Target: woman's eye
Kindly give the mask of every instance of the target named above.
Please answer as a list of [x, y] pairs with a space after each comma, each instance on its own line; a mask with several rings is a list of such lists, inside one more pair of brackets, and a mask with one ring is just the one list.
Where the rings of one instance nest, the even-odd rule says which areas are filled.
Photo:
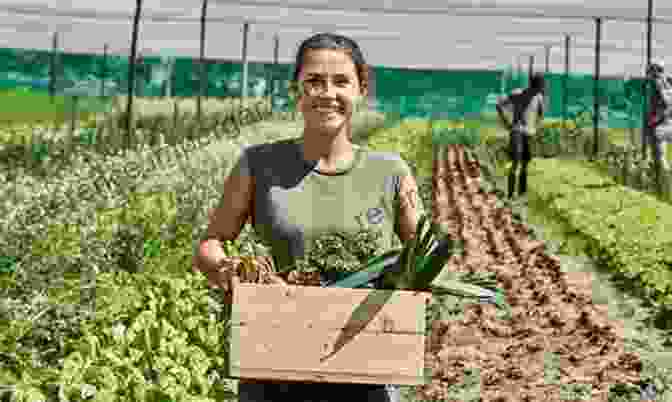
[[[326, 81], [322, 79], [318, 78], [312, 78], [304, 81], [304, 85], [309, 88], [314, 88], [318, 86], [322, 86], [326, 85]], [[350, 80], [345, 78], [335, 79], [332, 81], [334, 85], [341, 88], [346, 87], [350, 84]]]

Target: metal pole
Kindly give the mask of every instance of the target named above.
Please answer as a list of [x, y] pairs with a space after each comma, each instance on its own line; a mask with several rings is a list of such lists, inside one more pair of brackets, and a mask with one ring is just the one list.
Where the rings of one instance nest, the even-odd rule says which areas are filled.
[[276, 33], [274, 36], [274, 42], [273, 63], [274, 67], [273, 68], [273, 72], [271, 84], [272, 88], [271, 89], [271, 108], [274, 104], [274, 98], [277, 86], [278, 66], [279, 41], [279, 35]]
[[[647, 69], [650, 66], [652, 57], [652, 24], [653, 4], [653, 0], [648, 0], [647, 28], [647, 50], [646, 48], [647, 65], [646, 63]], [[645, 74], [646, 77], [646, 71]]]
[[599, 106], [599, 91], [600, 69], [600, 53], [601, 37], [602, 19], [598, 17], [595, 19], [596, 25], [595, 59], [594, 93], [594, 110], [593, 114], [594, 132], [594, 141], [593, 154], [594, 158], [597, 158], [599, 133], [599, 114], [600, 110]]
[[129, 60], [128, 95], [128, 100], [126, 114], [126, 128], [127, 132], [126, 143], [127, 147], [130, 148], [130, 143], [132, 124], [133, 101], [135, 78], [135, 68], [137, 48], [138, 30], [142, 6], [142, 0], [136, 0], [136, 8], [134, 18], [134, 22], [132, 34], [131, 46]]
[[534, 68], [534, 55], [530, 55], [529, 57], [528, 76], [528, 83], [531, 78], [533, 74]]
[[566, 134], [567, 128], [567, 123], [566, 123], [568, 115], [568, 84], [570, 65], [570, 36], [565, 34], [565, 72], [563, 80], [563, 130]]
[[55, 87], [56, 75], [56, 54], [58, 47], [58, 32], [54, 32], [52, 38], [52, 50], [50, 60], [51, 61], [50, 66], [49, 97], [53, 105], [56, 86]]
[[243, 67], [241, 88], [242, 90], [241, 95], [242, 99], [241, 100], [246, 98], [247, 94], [248, 71], [247, 50], [248, 39], [249, 27], [249, 23], [245, 21], [243, 28], [242, 56], [242, 69]]
[[207, 81], [206, 78], [207, 71], [204, 56], [205, 49], [206, 25], [206, 17], [208, 0], [203, 0], [202, 5], [202, 9], [200, 23], [200, 51], [199, 55], [200, 77], [200, 86], [197, 98], [197, 119], [200, 125], [202, 115], [202, 97], [205, 91]]
[[135, 82], [135, 91], [134, 96], [143, 96], [143, 84], [142, 80], [144, 73], [144, 57], [141, 52], [136, 55], [136, 67], [135, 65], [136, 73], [141, 77], [136, 77]]
[[520, 58], [518, 58], [518, 67], [517, 65], [518, 73], [519, 77], [522, 76], [523, 66], [522, 68], [522, 63]]
[[644, 73], [645, 78], [642, 82], [642, 142], [642, 156], [645, 157], [646, 153], [647, 144], [653, 136], [652, 130], [649, 126], [648, 121], [649, 105], [648, 86], [649, 80], [646, 79], [648, 68], [650, 67], [652, 55], [652, 26], [653, 4], [653, 0], [648, 0], [648, 8], [646, 24], [647, 24], [647, 33], [646, 39], [647, 43], [646, 54], [646, 65]]
[[105, 89], [106, 79], [107, 69], [106, 71], [107, 66], [108, 48], [108, 44], [104, 44], [102, 64], [101, 69], [101, 97], [105, 97]]
[[[546, 77], [545, 86], [545, 94], [544, 98], [545, 106], [546, 110], [550, 110], [550, 99], [549, 95], [550, 89], [549, 91], [550, 82], [548, 81], [549, 77]], [[551, 46], [549, 45], [544, 46], [545, 52], [545, 75], [548, 75], [550, 70], [550, 50]]]

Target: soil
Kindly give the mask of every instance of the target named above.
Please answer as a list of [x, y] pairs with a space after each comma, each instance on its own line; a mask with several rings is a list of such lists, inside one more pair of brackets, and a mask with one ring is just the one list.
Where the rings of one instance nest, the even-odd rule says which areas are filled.
[[[432, 205], [434, 218], [451, 235], [463, 241], [464, 252], [450, 260], [446, 269], [457, 272], [494, 271], [499, 286], [504, 289], [513, 314], [509, 320], [500, 317], [493, 305], [468, 304], [461, 320], [434, 320], [426, 348], [426, 365], [431, 371], [431, 381], [415, 390], [419, 400], [451, 400], [448, 387], [463, 382], [465, 369], [474, 368], [480, 371], [480, 401], [555, 401], [568, 400], [561, 396], [561, 384], [591, 384], [593, 394], [585, 400], [606, 402], [610, 386], [620, 383], [638, 384], [643, 363], [637, 355], [624, 351], [623, 330], [620, 320], [609, 320], [606, 305], [592, 302], [591, 274], [562, 272], [559, 258], [548, 253], [542, 241], [532, 239], [526, 226], [513, 220], [511, 209], [496, 207], [497, 197], [480, 189], [479, 162], [465, 160], [464, 147], [450, 145], [442, 155], [434, 160]], [[555, 367], [549, 367], [549, 361], [556, 361]]]

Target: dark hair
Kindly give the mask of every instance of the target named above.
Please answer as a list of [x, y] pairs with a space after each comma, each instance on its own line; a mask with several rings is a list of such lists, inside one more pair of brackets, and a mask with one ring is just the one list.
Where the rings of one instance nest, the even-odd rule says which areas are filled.
[[543, 74], [537, 73], [536, 73], [531, 76], [530, 83], [530, 88], [535, 89], [533, 90], [541, 91], [545, 89], [545, 80]]
[[369, 68], [365, 61], [363, 54], [355, 41], [342, 35], [331, 33], [319, 33], [310, 37], [302, 42], [299, 48], [296, 56], [294, 73], [293, 78], [293, 82], [297, 82], [304, 62], [305, 54], [308, 50], [318, 50], [322, 49], [343, 50], [350, 56], [356, 68], [357, 75], [360, 85], [369, 83]]

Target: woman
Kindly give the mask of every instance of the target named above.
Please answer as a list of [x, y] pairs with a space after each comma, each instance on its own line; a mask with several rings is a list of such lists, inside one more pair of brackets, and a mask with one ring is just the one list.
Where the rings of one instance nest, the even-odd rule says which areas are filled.
[[[355, 109], [367, 95], [369, 69], [357, 44], [349, 38], [333, 34], [317, 34], [304, 41], [298, 51], [293, 81], [297, 90], [297, 107], [304, 119], [303, 137], [253, 146], [244, 150], [238, 162], [225, 182], [220, 204], [212, 214], [205, 238], [201, 243], [194, 261], [195, 268], [207, 275], [212, 285], [226, 288], [230, 286], [232, 273], [221, 269], [225, 257], [221, 241], [236, 239], [249, 217], [257, 234], [269, 245], [275, 266], [281, 269], [288, 266], [310, 249], [311, 240], [330, 231], [357, 232], [364, 225], [383, 234], [379, 241], [381, 250], [392, 248], [395, 234], [404, 242], [413, 237], [418, 218], [423, 208], [417, 193], [417, 185], [407, 164], [399, 155], [392, 153], [372, 152], [351, 142], [351, 118]], [[246, 402], [279, 401], [286, 398], [298, 402], [355, 399], [351, 402], [389, 402], [398, 400], [398, 389], [376, 385], [280, 383], [240, 381], [239, 400]]]

